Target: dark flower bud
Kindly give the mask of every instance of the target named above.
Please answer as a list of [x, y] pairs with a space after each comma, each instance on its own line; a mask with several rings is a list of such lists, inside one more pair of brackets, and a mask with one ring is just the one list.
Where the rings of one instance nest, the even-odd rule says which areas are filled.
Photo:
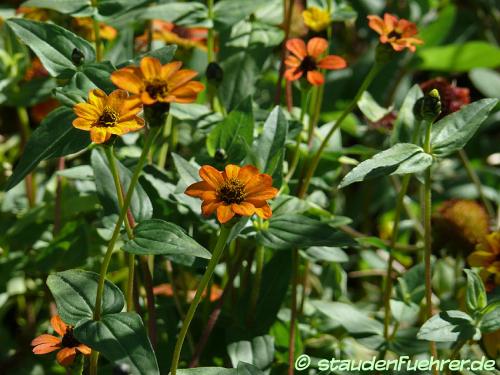
[[458, 110], [463, 106], [470, 103], [470, 96], [469, 89], [465, 87], [457, 87], [455, 83], [450, 83], [445, 78], [437, 77], [419, 84], [422, 90], [425, 94], [433, 89], [437, 89], [439, 92], [442, 106], [439, 118], [443, 117]]
[[114, 374], [112, 375], [127, 375], [131, 374], [131, 370], [129, 365], [125, 363], [121, 363], [123, 364], [116, 365], [113, 369], [112, 373]]
[[217, 149], [214, 156], [216, 160], [221, 161], [225, 161], [227, 159], [227, 155], [225, 150], [223, 149]]
[[441, 112], [441, 102], [439, 93], [437, 89], [433, 89], [423, 97], [417, 100], [414, 106], [413, 111], [417, 120], [433, 121], [438, 117]]
[[76, 48], [74, 48], [72, 52], [71, 58], [74, 65], [76, 66], [80, 66], [84, 61], [85, 56], [84, 56], [83, 52]]
[[216, 62], [210, 62], [207, 67], [206, 69], [206, 73], [205, 73], [208, 80], [209, 81], [216, 84], [217, 85], [221, 83], [223, 79], [223, 71], [220, 65]]
[[144, 117], [150, 127], [161, 127], [164, 123], [169, 111], [170, 107], [170, 103], [164, 103], [158, 102], [151, 105], [144, 105]]

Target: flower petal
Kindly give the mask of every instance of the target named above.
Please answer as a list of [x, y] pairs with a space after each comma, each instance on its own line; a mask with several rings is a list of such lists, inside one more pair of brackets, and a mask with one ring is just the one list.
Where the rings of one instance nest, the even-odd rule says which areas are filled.
[[56, 359], [59, 364], [63, 366], [68, 366], [72, 364], [76, 356], [76, 347], [72, 347], [74, 348], [64, 348], [59, 351], [56, 356]]
[[326, 51], [328, 47], [328, 42], [326, 39], [318, 37], [313, 37], [315, 38], [310, 39], [308, 43], [307, 44], [307, 53], [308, 55], [314, 57], [312, 58], [316, 58], [318, 57]]
[[162, 66], [161, 69], [161, 77], [163, 80], [167, 80], [171, 78], [171, 76], [175, 73], [181, 68], [182, 64], [183, 63], [179, 61], [175, 61]]
[[264, 206], [256, 208], [255, 211], [256, 214], [260, 217], [264, 219], [269, 219], [272, 215], [272, 211], [269, 205], [266, 203]]
[[324, 82], [324, 77], [322, 73], [318, 71], [311, 71], [307, 72], [307, 78], [308, 82], [315, 86], [322, 85]]
[[290, 68], [286, 70], [284, 75], [285, 79], [289, 81], [293, 81], [297, 80], [302, 77], [303, 73], [303, 71], [295, 68]]
[[201, 206], [202, 214], [206, 216], [210, 216], [216, 209], [223, 204], [221, 201], [204, 201]]
[[470, 266], [475, 267], [482, 267], [490, 263], [496, 259], [495, 254], [485, 251], [475, 251], [469, 255], [467, 259]]
[[234, 179], [238, 178], [239, 170], [240, 172], [240, 167], [236, 165], [232, 164], [230, 164], [225, 167], [225, 173], [226, 177], [230, 179]]
[[287, 40], [286, 44], [286, 48], [297, 57], [302, 60], [307, 54], [306, 46], [304, 41], [302, 39], [295, 38]]
[[60, 345], [58, 344], [46, 343], [45, 344], [41, 344], [34, 347], [32, 351], [33, 351], [33, 353], [38, 355], [50, 353], [59, 349], [60, 347]]
[[57, 345], [61, 343], [61, 339], [52, 335], [48, 334], [42, 334], [31, 341], [31, 345], [34, 346], [45, 344]]
[[81, 344], [76, 347], [76, 348], [78, 351], [85, 355], [90, 355], [91, 353], [91, 348], [83, 344]]
[[285, 64], [287, 67], [298, 68], [301, 64], [301, 62], [297, 57], [293, 56], [288, 56], [285, 60]]
[[144, 84], [140, 77], [134, 74], [128, 69], [121, 69], [116, 71], [111, 74], [111, 80], [116, 86], [120, 88], [128, 91], [134, 94], [139, 94], [144, 88]]
[[186, 188], [185, 192], [188, 196], [201, 198], [206, 192], [210, 191], [214, 191], [213, 187], [208, 183], [205, 181], [201, 181], [192, 184]]
[[273, 199], [278, 193], [278, 189], [277, 189], [273, 187], [268, 187], [251, 193], [247, 195], [247, 200], [250, 199], [262, 200]]
[[105, 104], [107, 97], [106, 93], [103, 90], [99, 89], [94, 89], [89, 92], [88, 103], [97, 108], [99, 112], [100, 113], [101, 113], [105, 105]]
[[368, 26], [379, 34], [384, 34], [384, 21], [379, 16], [373, 15], [368, 15], [367, 17], [369, 21]]
[[93, 125], [93, 122], [83, 118], [78, 117], [74, 120], [73, 120], [72, 124], [75, 128], [83, 130], [90, 130]]
[[229, 221], [233, 218], [235, 214], [232, 209], [230, 205], [220, 205], [217, 209], [217, 218], [221, 224], [227, 223]]
[[107, 133], [109, 132], [105, 128], [93, 127], [90, 131], [91, 139], [93, 143], [100, 144], [105, 142], [111, 137], [111, 133]]
[[255, 210], [255, 208], [253, 204], [247, 202], [243, 202], [239, 204], [232, 204], [231, 207], [234, 212], [239, 215], [244, 216], [250, 216], [254, 214]]
[[147, 105], [151, 105], [157, 102], [157, 100], [152, 98], [147, 91], [143, 91], [141, 94], [141, 100], [143, 104]]
[[147, 57], [142, 58], [141, 62], [140, 63], [141, 70], [146, 80], [152, 80], [152, 79], [160, 77], [162, 68], [159, 59], [147, 56]]
[[174, 90], [179, 87], [188, 82], [198, 75], [198, 72], [197, 72], [193, 70], [186, 69], [185, 69], [177, 71], [168, 81], [168, 84], [169, 90], [173, 91]]
[[74, 104], [73, 110], [76, 115], [81, 118], [89, 120], [93, 122], [97, 121], [101, 114], [97, 107], [90, 105], [92, 104], [86, 103], [79, 103], [75, 105]]
[[213, 167], [209, 165], [205, 165], [203, 166], [202, 166], [199, 172], [200, 177], [205, 181], [212, 186], [213, 189], [217, 189], [224, 181], [222, 175], [222, 173]]
[[251, 165], [246, 165], [240, 169], [237, 177], [242, 183], [246, 185], [250, 180], [252, 178], [258, 175], [259, 171], [255, 166]]
[[55, 331], [56, 332], [61, 336], [64, 336], [65, 332], [66, 334], [67, 328], [68, 326], [64, 323], [59, 315], [54, 315], [51, 319], [50, 321], [51, 325]]
[[345, 60], [339, 56], [333, 55], [328, 55], [319, 61], [317, 65], [319, 68], [326, 69], [334, 70], [335, 69], [341, 69], [346, 68], [347, 64]]

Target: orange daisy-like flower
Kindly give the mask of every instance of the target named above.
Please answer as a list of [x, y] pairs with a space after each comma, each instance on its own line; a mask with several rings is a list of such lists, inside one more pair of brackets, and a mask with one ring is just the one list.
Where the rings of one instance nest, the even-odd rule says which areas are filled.
[[489, 233], [483, 242], [477, 245], [475, 251], [468, 256], [468, 262], [471, 267], [481, 267], [480, 275], [485, 283], [487, 291], [492, 291], [496, 285], [500, 285], [500, 231]]
[[401, 19], [391, 14], [385, 13], [383, 20], [381, 17], [374, 15], [367, 16], [369, 22], [369, 26], [380, 35], [380, 43], [389, 43], [395, 51], [401, 51], [406, 48], [413, 52], [416, 50], [415, 44], [423, 44], [423, 41], [415, 36], [418, 32], [416, 24], [405, 19]]
[[320, 58], [321, 55], [327, 50], [328, 46], [327, 39], [316, 37], [308, 40], [307, 47], [303, 40], [297, 38], [289, 39], [286, 43], [286, 48], [293, 54], [284, 61], [287, 68], [285, 72], [285, 78], [290, 81], [297, 80], [305, 75], [309, 83], [313, 85], [320, 85], [324, 83], [324, 76], [318, 69], [336, 70], [345, 68], [347, 64], [345, 60], [339, 56], [334, 55], [330, 55]]
[[79, 342], [73, 335], [73, 327], [64, 323], [58, 314], [51, 318], [51, 324], [56, 333], [60, 335], [60, 337], [47, 334], [43, 334], [35, 338], [31, 343], [33, 347], [33, 353], [38, 355], [50, 353], [54, 351], [59, 350], [56, 357], [58, 363], [63, 366], [68, 366], [72, 364], [78, 353], [85, 355], [89, 355], [91, 352], [91, 348]]
[[83, 130], [90, 131], [91, 139], [93, 143], [103, 143], [110, 139], [112, 135], [121, 135], [141, 129], [144, 125], [144, 120], [136, 116], [141, 110], [140, 103], [135, 100], [131, 100], [126, 92], [122, 90], [115, 90], [109, 96], [99, 89], [94, 89], [90, 91], [87, 103], [79, 103], [74, 106], [74, 112], [78, 116], [73, 122], [73, 127]]
[[169, 103], [173, 102], [184, 103], [190, 103], [195, 101], [198, 95], [204, 88], [204, 84], [191, 80], [198, 74], [195, 70], [181, 69], [182, 62], [177, 61], [166, 64], [162, 66], [158, 59], [151, 57], [144, 57], [140, 63], [140, 67], [132, 66], [121, 69], [112, 73], [111, 78], [112, 82], [118, 87], [128, 91], [141, 100], [144, 105], [152, 105], [156, 103]]
[[272, 186], [272, 177], [266, 174], [261, 174], [256, 167], [249, 165], [242, 167], [235, 165], [227, 165], [222, 173], [209, 165], [205, 165], [200, 168], [199, 174], [203, 181], [194, 183], [187, 188], [185, 193], [190, 196], [199, 198], [203, 200], [202, 209], [202, 213], [207, 216], [212, 214], [216, 211], [219, 222], [223, 224], [231, 220], [235, 215], [246, 216], [251, 216], [255, 214], [262, 218], [267, 219], [272, 216], [272, 212], [267, 200], [272, 199], [277, 195], [278, 190]]

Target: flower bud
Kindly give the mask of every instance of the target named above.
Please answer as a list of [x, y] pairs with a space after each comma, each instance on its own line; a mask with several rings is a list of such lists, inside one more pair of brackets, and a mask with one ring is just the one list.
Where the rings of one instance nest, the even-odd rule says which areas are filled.
[[417, 100], [414, 106], [413, 111], [417, 120], [433, 121], [438, 117], [441, 112], [441, 102], [439, 92], [437, 89], [433, 89], [423, 97]]
[[210, 62], [207, 67], [206, 70], [206, 74], [205, 72], [208, 81], [217, 85], [221, 83], [223, 79], [223, 71], [220, 65], [216, 62]]
[[76, 48], [74, 48], [72, 52], [71, 59], [74, 65], [76, 66], [80, 66], [84, 61], [85, 56], [84, 55], [82, 51]]

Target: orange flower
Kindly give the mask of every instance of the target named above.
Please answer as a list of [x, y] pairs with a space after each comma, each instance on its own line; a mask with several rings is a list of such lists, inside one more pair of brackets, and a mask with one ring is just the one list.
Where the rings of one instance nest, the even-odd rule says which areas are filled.
[[118, 87], [128, 91], [141, 100], [144, 105], [152, 105], [159, 102], [164, 103], [178, 102], [179, 103], [190, 103], [196, 100], [198, 93], [205, 89], [202, 83], [191, 80], [197, 75], [197, 71], [186, 69], [180, 69], [183, 63], [175, 61], [162, 66], [158, 59], [151, 57], [144, 57], [140, 63], [140, 67], [132, 66], [123, 68], [112, 73], [111, 78], [112, 82]]
[[256, 213], [260, 218], [269, 219], [272, 215], [272, 211], [266, 200], [272, 199], [277, 195], [278, 190], [272, 186], [272, 177], [266, 174], [260, 174], [256, 167], [249, 165], [242, 167], [235, 165], [226, 165], [224, 173], [208, 165], [205, 165], [200, 168], [199, 174], [203, 181], [192, 184], [186, 189], [185, 193], [190, 196], [199, 198], [203, 200], [202, 209], [202, 213], [207, 216], [212, 214], [216, 211], [219, 222], [223, 224], [232, 219], [235, 215], [246, 216], [251, 216]]
[[400, 19], [392, 14], [384, 13], [384, 20], [378, 16], [372, 15], [366, 16], [369, 20], [369, 26], [380, 35], [380, 43], [390, 43], [393, 49], [398, 52], [406, 48], [413, 52], [417, 49], [414, 44], [424, 44], [421, 39], [414, 37], [418, 32], [416, 24], [405, 19]]
[[468, 262], [471, 267], [481, 267], [480, 275], [484, 282], [488, 291], [492, 291], [495, 287], [495, 285], [500, 285], [500, 231], [490, 233], [486, 236], [485, 240], [477, 245], [475, 251], [468, 256]]
[[[198, 48], [206, 51], [206, 41], [208, 33], [208, 29], [199, 27], [199, 28], [184, 27], [167, 21], [159, 20], [153, 20], [151, 24], [151, 28], [153, 32], [152, 40], [159, 40], [169, 44], [174, 44], [186, 48]], [[142, 49], [147, 45], [148, 33], [147, 31], [135, 39], [140, 49]]]
[[74, 112], [78, 116], [73, 122], [73, 126], [78, 129], [90, 131], [91, 139], [93, 143], [103, 143], [110, 139], [111, 135], [121, 135], [141, 129], [144, 125], [144, 120], [136, 115], [142, 110], [138, 101], [130, 99], [125, 91], [121, 90], [115, 90], [109, 96], [99, 89], [92, 89], [89, 94], [89, 100], [85, 103], [79, 103], [74, 106]]
[[59, 350], [56, 357], [58, 363], [63, 366], [68, 366], [72, 364], [78, 352], [88, 356], [91, 352], [91, 349], [87, 346], [79, 342], [73, 335], [73, 327], [68, 325], [63, 322], [59, 315], [56, 315], [51, 318], [51, 324], [56, 333], [60, 335], [60, 337], [47, 334], [43, 334], [35, 338], [31, 343], [33, 347], [33, 353], [38, 355], [50, 353], [54, 351]]
[[320, 59], [320, 56], [327, 50], [328, 46], [327, 39], [316, 37], [308, 40], [307, 47], [303, 40], [295, 38], [289, 39], [286, 43], [286, 48], [293, 54], [285, 60], [285, 64], [288, 68], [285, 73], [285, 79], [292, 81], [299, 79], [305, 74], [310, 84], [315, 85], [320, 85], [324, 83], [324, 76], [318, 69], [336, 70], [345, 68], [347, 65], [345, 60], [339, 56], [333, 55], [329, 55]]
[[[74, 18], [72, 22], [72, 27], [75, 32], [84, 38], [91, 41], [95, 41], [95, 32], [92, 18], [88, 17], [80, 17], [78, 18]], [[115, 39], [117, 35], [117, 30], [111, 26], [108, 25], [102, 22], [99, 22], [99, 35], [101, 39], [108, 40], [110, 41]]]

